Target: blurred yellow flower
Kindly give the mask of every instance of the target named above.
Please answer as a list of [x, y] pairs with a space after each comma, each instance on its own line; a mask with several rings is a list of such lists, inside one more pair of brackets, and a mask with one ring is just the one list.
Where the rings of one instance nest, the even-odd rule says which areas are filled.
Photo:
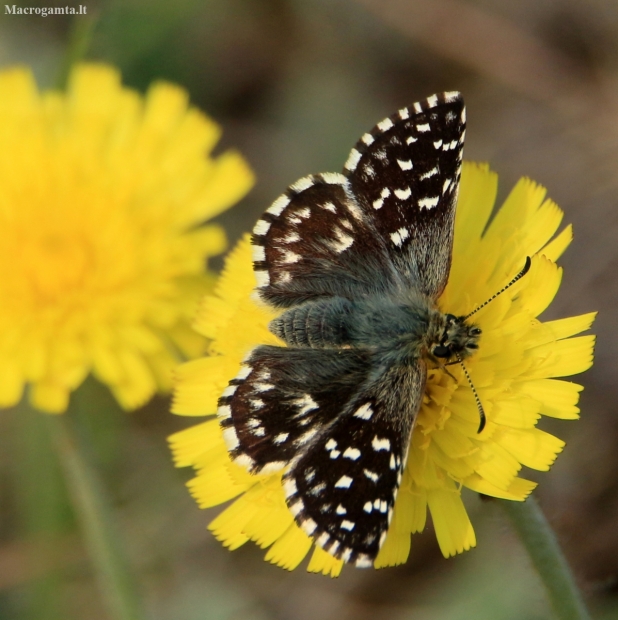
[[[463, 316], [491, 297], [522, 269], [526, 255], [533, 259], [527, 276], [477, 313], [473, 321], [483, 329], [480, 349], [465, 362], [487, 414], [487, 428], [478, 435], [479, 413], [470, 386], [458, 365], [449, 367], [457, 382], [440, 369], [429, 370], [424, 401], [412, 436], [412, 444], [388, 534], [375, 563], [376, 568], [404, 563], [409, 555], [411, 533], [424, 530], [428, 508], [442, 553], [447, 557], [476, 546], [475, 533], [461, 498], [461, 487], [506, 500], [524, 501], [536, 484], [518, 476], [522, 466], [541, 471], [548, 470], [565, 443], [535, 426], [541, 415], [564, 419], [577, 419], [580, 385], [556, 379], [582, 372], [592, 365], [594, 335], [571, 337], [591, 327], [595, 313], [542, 323], [536, 317], [548, 307], [559, 288], [562, 272], [555, 262], [573, 239], [570, 225], [554, 237], [564, 214], [545, 194], [546, 190], [527, 179], [521, 179], [488, 226], [497, 191], [497, 175], [486, 166], [464, 163], [456, 220], [453, 260], [448, 285], [438, 303], [442, 311]], [[201, 508], [213, 506], [240, 496], [209, 525], [215, 536], [232, 550], [250, 540], [268, 550], [266, 559], [289, 570], [298, 566], [314, 543], [296, 524], [285, 502], [280, 473], [254, 477], [230, 461], [217, 419], [211, 419], [173, 435], [170, 440], [177, 467], [191, 466], [198, 472], [188, 486]], [[254, 284], [249, 241], [246, 237], [231, 254], [213, 296], [204, 298], [195, 328], [210, 340], [210, 356], [183, 364], [179, 370], [173, 412], [191, 416], [213, 416], [216, 411], [218, 398], [239, 369], [242, 358], [256, 344], [283, 345], [266, 328], [275, 313], [250, 301]], [[315, 546], [307, 570], [337, 576], [343, 563]]]
[[253, 175], [241, 157], [232, 151], [213, 159], [209, 154], [221, 134], [218, 125], [188, 104], [187, 92], [166, 82], [153, 85], [145, 97], [122, 86], [117, 70], [102, 65], [79, 65], [71, 74], [67, 91], [39, 93], [30, 70], [17, 68], [0, 72], [0, 369], [0, 407], [18, 403], [26, 384], [31, 384], [30, 401], [38, 409], [54, 413], [65, 411], [70, 394], [90, 372], [109, 386], [124, 409], [141, 406], [156, 390], [171, 388], [171, 370], [182, 356], [197, 356], [203, 349], [203, 338], [190, 330], [189, 322], [206, 283], [205, 259], [224, 250], [226, 242], [223, 230], [215, 225], [197, 227], [241, 199], [253, 183]]

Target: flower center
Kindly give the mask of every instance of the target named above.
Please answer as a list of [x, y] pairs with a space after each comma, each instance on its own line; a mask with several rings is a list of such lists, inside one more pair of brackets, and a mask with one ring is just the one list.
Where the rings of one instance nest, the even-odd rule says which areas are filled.
[[91, 268], [93, 262], [88, 242], [84, 238], [77, 235], [69, 235], [54, 231], [43, 231], [41, 235], [34, 235], [23, 244], [22, 252], [23, 277], [27, 278], [31, 285], [33, 294], [41, 301], [47, 300], [52, 301], [72, 290], [82, 288], [88, 272]]

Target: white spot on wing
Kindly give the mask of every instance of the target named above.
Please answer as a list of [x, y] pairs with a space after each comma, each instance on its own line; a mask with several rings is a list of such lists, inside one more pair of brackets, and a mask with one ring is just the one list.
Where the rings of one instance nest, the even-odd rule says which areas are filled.
[[355, 523], [344, 519], [341, 523], [340, 527], [349, 531], [353, 530], [355, 526]]
[[270, 284], [270, 280], [268, 272], [265, 270], [255, 270], [255, 276], [258, 288], [264, 288]]
[[357, 460], [361, 455], [361, 451], [357, 449], [352, 447], [348, 447], [343, 453], [343, 457], [346, 458], [353, 460]]
[[346, 162], [344, 168], [350, 171], [355, 170], [361, 158], [361, 153], [355, 149], [352, 149]]
[[340, 504], [336, 507], [336, 513], [340, 515], [342, 515], [347, 514], [347, 510]]
[[252, 458], [245, 454], [242, 454], [232, 460], [234, 463], [249, 470], [253, 468], [255, 462]]
[[369, 501], [368, 501], [364, 504], [363, 509], [364, 511], [368, 513], [371, 513], [373, 507], [371, 502]]
[[239, 446], [239, 442], [234, 427], [230, 427], [225, 429], [224, 429], [222, 434], [228, 450], [231, 451], [235, 449]]
[[353, 479], [348, 476], [344, 475], [334, 484], [335, 488], [348, 488], [352, 485]]
[[283, 469], [287, 464], [286, 462], [282, 461], [274, 461], [267, 464], [260, 468], [258, 473], [263, 475], [270, 474], [277, 472]]
[[402, 189], [398, 189], [394, 190], [395, 195], [401, 200], [405, 200], [411, 196], [411, 190], [408, 186], [408, 188]]
[[243, 380], [248, 377], [252, 370], [251, 366], [250, 366], [246, 364], [242, 364], [240, 367], [239, 371], [235, 378], [239, 380]]
[[383, 189], [380, 195], [380, 198], [376, 200], [372, 203], [373, 208], [377, 210], [381, 208], [384, 204], [384, 200], [389, 196], [390, 196], [391, 192], [389, 188], [383, 188]]
[[299, 193], [305, 190], [314, 185], [314, 181], [311, 176], [307, 176], [300, 179], [290, 186], [290, 190], [296, 193]]
[[393, 127], [393, 122], [389, 119], [391, 118], [387, 118], [377, 124], [377, 126], [380, 130], [380, 131], [384, 132], [388, 130], [392, 127]]
[[355, 562], [355, 566], [359, 568], [369, 568], [373, 566], [373, 562], [369, 556], [365, 554], [360, 554], [357, 558]]
[[367, 145], [371, 145], [374, 141], [374, 139], [372, 135], [368, 133], [366, 133], [362, 136], [361, 140]]
[[362, 212], [356, 204], [352, 201], [347, 201], [346, 203], [346, 207], [356, 220], [361, 221], [365, 220]]
[[328, 450], [332, 450], [336, 448], [337, 446], [337, 441], [332, 438], [330, 438], [325, 445], [325, 448]]
[[397, 162], [401, 169], [405, 171], [410, 170], [413, 168], [413, 164], [411, 160], [397, 160]]
[[308, 393], [303, 396], [292, 401], [294, 405], [298, 406], [299, 412], [294, 417], [300, 417], [308, 412], [319, 408], [318, 404], [317, 404]]
[[287, 440], [289, 436], [289, 432], [284, 432], [286, 433], [281, 433], [277, 435], [274, 439], [274, 443], [279, 444], [283, 443]]
[[302, 257], [300, 255], [288, 250], [285, 250], [282, 255], [281, 260], [282, 264], [291, 264], [300, 261]]
[[428, 124], [417, 124], [416, 127], [417, 131], [422, 132], [429, 132], [430, 130], [430, 125]]
[[[217, 412], [217, 416], [222, 419], [226, 419], [231, 417], [231, 409], [229, 405], [222, 405], [218, 407]], [[236, 386], [231, 386], [234, 387], [238, 387]]]
[[442, 191], [443, 195], [448, 190], [450, 186], [452, 181], [451, 179], [448, 179], [444, 182]]
[[322, 173], [322, 177], [325, 183], [330, 184], [336, 185], [340, 185], [344, 186], [348, 184], [347, 178], [343, 174], [337, 173], [328, 172], [326, 173]]
[[438, 102], [437, 96], [436, 95], [432, 95], [427, 99], [427, 103], [430, 108], [436, 106]]
[[290, 511], [294, 517], [298, 516], [303, 510], [304, 509], [304, 505], [302, 501], [298, 500], [293, 504], [288, 507]]
[[299, 523], [302, 529], [303, 529], [310, 537], [317, 528], [317, 526], [316, 522], [309, 518], [305, 520], [304, 520]]
[[367, 478], [368, 478], [374, 482], [374, 483], [378, 481], [379, 477], [380, 476], [376, 473], [366, 469], [364, 469], [363, 472]]
[[422, 112], [422, 108], [419, 102], [415, 102], [413, 106], [416, 113], [420, 113]]
[[358, 408], [353, 415], [353, 417], [360, 418], [364, 420], [369, 420], [373, 414], [373, 410], [370, 403], [366, 403]]
[[268, 231], [271, 225], [271, 223], [264, 220], [258, 220], [252, 232], [257, 236], [261, 236], [265, 235]]
[[379, 451], [384, 450], [388, 451], [391, 447], [390, 441], [386, 438], [380, 438], [375, 435], [372, 441], [372, 446], [375, 451]]
[[413, 143], [417, 141], [417, 138], [413, 136], [411, 136], [406, 139], [406, 142], [408, 145]]
[[230, 386], [226, 387], [222, 394], [222, 397], [227, 397], [231, 396], [235, 393], [238, 388], [238, 385], [228, 385]]
[[317, 431], [317, 429], [311, 429], [305, 433], [296, 440], [295, 443], [297, 446], [301, 446], [309, 442], [312, 437], [316, 435]]
[[267, 210], [267, 212], [275, 216], [279, 216], [285, 208], [290, 202], [290, 198], [284, 194], [277, 198]]
[[265, 252], [265, 247], [258, 245], [252, 245], [252, 258], [254, 262], [261, 262], [266, 259]]
[[439, 201], [439, 197], [437, 196], [435, 197], [429, 197], [422, 199], [421, 198], [418, 202], [420, 208], [432, 209], [433, 208], [437, 205]]
[[435, 149], [439, 149], [442, 145], [442, 139], [440, 139], [438, 140], [433, 142], [434, 147]]
[[401, 247], [403, 243], [409, 236], [409, 231], [405, 228], [401, 228], [395, 232], [390, 235], [392, 241], [396, 246]]
[[341, 253], [351, 246], [354, 240], [351, 236], [346, 234], [342, 230], [337, 227], [334, 227], [334, 233], [338, 240], [333, 240], [329, 242], [330, 247], [337, 253]]
[[297, 487], [294, 478], [285, 478], [283, 484], [284, 495], [288, 498], [296, 494], [297, 492]]
[[425, 180], [434, 176], [439, 173], [438, 172], [438, 168], [437, 166], [420, 176], [420, 180]]
[[328, 202], [323, 205], [321, 205], [322, 207], [323, 208], [327, 210], [333, 212], [331, 213], [336, 213], [336, 209], [335, 205], [331, 202]]

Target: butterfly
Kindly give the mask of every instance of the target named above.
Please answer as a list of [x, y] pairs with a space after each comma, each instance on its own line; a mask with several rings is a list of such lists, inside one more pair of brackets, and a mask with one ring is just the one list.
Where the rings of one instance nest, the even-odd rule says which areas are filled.
[[436, 306], [449, 275], [465, 130], [465, 107], [460, 93], [447, 91], [397, 111], [363, 135], [350, 153], [342, 173], [324, 173], [301, 178], [271, 205], [256, 224], [252, 236], [253, 265], [257, 283], [256, 294], [261, 301], [281, 311], [268, 327], [286, 346], [258, 346], [249, 353], [219, 400], [218, 417], [232, 461], [257, 475], [281, 471], [287, 505], [299, 527], [332, 556], [360, 567], [372, 566], [385, 539], [406, 462], [412, 432], [424, 393], [428, 362], [433, 367], [464, 359], [477, 349], [481, 330], [465, 318], [442, 313]]

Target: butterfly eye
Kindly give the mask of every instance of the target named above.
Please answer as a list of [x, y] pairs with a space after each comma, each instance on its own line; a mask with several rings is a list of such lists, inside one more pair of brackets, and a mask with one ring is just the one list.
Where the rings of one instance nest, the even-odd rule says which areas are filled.
[[445, 316], [448, 322], [451, 323], [456, 322], [456, 318], [454, 315], [450, 314], [446, 314]]
[[482, 333], [480, 328], [476, 327], [475, 327], [470, 330], [470, 334], [473, 336], [477, 336], [481, 334]]
[[447, 358], [450, 357], [450, 352], [448, 347], [441, 345], [439, 345], [433, 348], [433, 355], [437, 357], [443, 358]]
[[467, 350], [468, 349], [478, 349], [478, 345], [473, 343], [470, 343], [466, 345]]

